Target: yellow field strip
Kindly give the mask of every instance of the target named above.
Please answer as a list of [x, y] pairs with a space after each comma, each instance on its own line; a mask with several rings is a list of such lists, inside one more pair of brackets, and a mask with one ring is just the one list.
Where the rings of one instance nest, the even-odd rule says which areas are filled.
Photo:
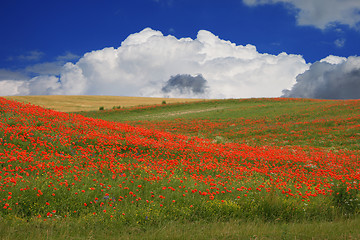
[[143, 105], [148, 105], [161, 104], [164, 100], [167, 103], [192, 102], [199, 101], [204, 101], [204, 99], [196, 99], [174, 98], [161, 98], [139, 97], [106, 96], [84, 95], [78, 96], [56, 95], [47, 95], [45, 96], [8, 96], [3, 98], [15, 100], [21, 102], [29, 103], [58, 111], [69, 112], [86, 111], [99, 110], [99, 107], [104, 107], [104, 109], [111, 109], [115, 106], [127, 107]]

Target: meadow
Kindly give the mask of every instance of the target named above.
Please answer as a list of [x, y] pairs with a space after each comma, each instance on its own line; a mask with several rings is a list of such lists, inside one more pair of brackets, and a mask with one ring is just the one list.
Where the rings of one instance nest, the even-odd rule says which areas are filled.
[[300, 99], [237, 99], [202, 101], [187, 103], [160, 104], [125, 108], [67, 113], [0, 98], [0, 230], [0, 239], [52, 238], [163, 239], [353, 239], [360, 238], [359, 150], [360, 144], [360, 100], [332, 101]]

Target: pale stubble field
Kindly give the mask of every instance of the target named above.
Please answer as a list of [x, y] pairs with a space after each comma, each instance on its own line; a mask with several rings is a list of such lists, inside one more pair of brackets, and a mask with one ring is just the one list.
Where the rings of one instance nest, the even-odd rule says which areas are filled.
[[104, 107], [105, 110], [110, 109], [114, 107], [130, 107], [142, 105], [149, 105], [162, 104], [164, 100], [167, 103], [181, 103], [190, 102], [203, 101], [203, 99], [188, 98], [163, 98], [141, 97], [134, 97], [112, 96], [93, 96], [83, 95], [79, 96], [71, 95], [70, 96], [64, 95], [46, 95], [42, 96], [10, 96], [4, 98], [22, 102], [29, 103], [58, 111], [66, 112], [70, 112], [89, 111], [99, 110], [100, 107]]

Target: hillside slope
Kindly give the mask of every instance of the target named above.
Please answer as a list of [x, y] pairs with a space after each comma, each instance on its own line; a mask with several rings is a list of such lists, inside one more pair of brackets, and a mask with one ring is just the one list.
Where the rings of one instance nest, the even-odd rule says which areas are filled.
[[[309, 109], [314, 102], [316, 111], [300, 115], [314, 122], [309, 122], [314, 128], [321, 126], [321, 131], [335, 132], [350, 129], [359, 130], [358, 115], [344, 116], [340, 111], [348, 112], [359, 107], [359, 101], [339, 102], [328, 102], [324, 105], [315, 102], [286, 99], [270, 100], [232, 100], [193, 104], [180, 104], [108, 111], [91, 112], [99, 117], [128, 115], [133, 117], [150, 115], [147, 121], [132, 120], [127, 122], [108, 121], [55, 111], [28, 104], [24, 104], [0, 98], [0, 215], [7, 222], [38, 224], [47, 221], [100, 227], [99, 231], [111, 226], [113, 231], [120, 228], [149, 229], [154, 226], [177, 223], [206, 223], [240, 221], [260, 221], [276, 223], [284, 223], [304, 221], [330, 221], [360, 216], [360, 172], [359, 151], [351, 151], [341, 147], [335, 148], [304, 146], [293, 144], [270, 144], [263, 138], [255, 144], [244, 144], [236, 136], [230, 141], [210, 137], [212, 133], [230, 134], [229, 128], [236, 128], [238, 132], [243, 131], [243, 138], [252, 139], [252, 128], [257, 126], [256, 133], [267, 138], [268, 133], [261, 135], [261, 130], [266, 131], [279, 120], [280, 126], [277, 130], [283, 129], [287, 132], [295, 127], [292, 117], [297, 116], [294, 111], [289, 115], [280, 116], [263, 113], [283, 104], [285, 110], [290, 106]], [[172, 126], [165, 124], [155, 116], [167, 109]], [[208, 115], [208, 119], [195, 117], [212, 111], [216, 104], [222, 105], [218, 115]], [[330, 123], [319, 121], [315, 114], [329, 117]], [[357, 144], [358, 138], [342, 142], [348, 146]], [[223, 113], [229, 117], [217, 123]], [[299, 238], [312, 238], [303, 234]], [[320, 115], [318, 109], [326, 109]], [[188, 117], [179, 120], [180, 115]], [[200, 131], [205, 137], [198, 137]], [[328, 112], [333, 107], [338, 110]], [[332, 140], [324, 138], [324, 143]]]
[[254, 146], [270, 145], [285, 146], [303, 146], [322, 147], [332, 149], [345, 149], [360, 150], [360, 100], [323, 100], [274, 98], [276, 99], [243, 99], [215, 100], [197, 103], [160, 105], [108, 111], [97, 111], [82, 113], [81, 114], [89, 117], [113, 121], [125, 122], [134, 126], [138, 126], [191, 136], [203, 137], [208, 138], [220, 143], [230, 142], [245, 143]]

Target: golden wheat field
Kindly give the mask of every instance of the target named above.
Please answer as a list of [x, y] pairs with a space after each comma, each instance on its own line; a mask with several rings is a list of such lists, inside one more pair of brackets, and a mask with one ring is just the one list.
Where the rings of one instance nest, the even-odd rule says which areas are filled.
[[192, 102], [197, 101], [201, 101], [204, 99], [176, 98], [163, 98], [141, 97], [133, 97], [111, 96], [93, 96], [85, 95], [77, 96], [55, 95], [48, 95], [44, 96], [9, 96], [4, 98], [10, 99], [21, 102], [29, 103], [51, 109], [64, 112], [69, 112], [88, 111], [99, 110], [100, 107], [104, 107], [104, 109], [111, 109], [115, 106], [116, 107], [129, 107], [143, 105], [147, 105], [162, 104], [163, 100], [167, 103]]

